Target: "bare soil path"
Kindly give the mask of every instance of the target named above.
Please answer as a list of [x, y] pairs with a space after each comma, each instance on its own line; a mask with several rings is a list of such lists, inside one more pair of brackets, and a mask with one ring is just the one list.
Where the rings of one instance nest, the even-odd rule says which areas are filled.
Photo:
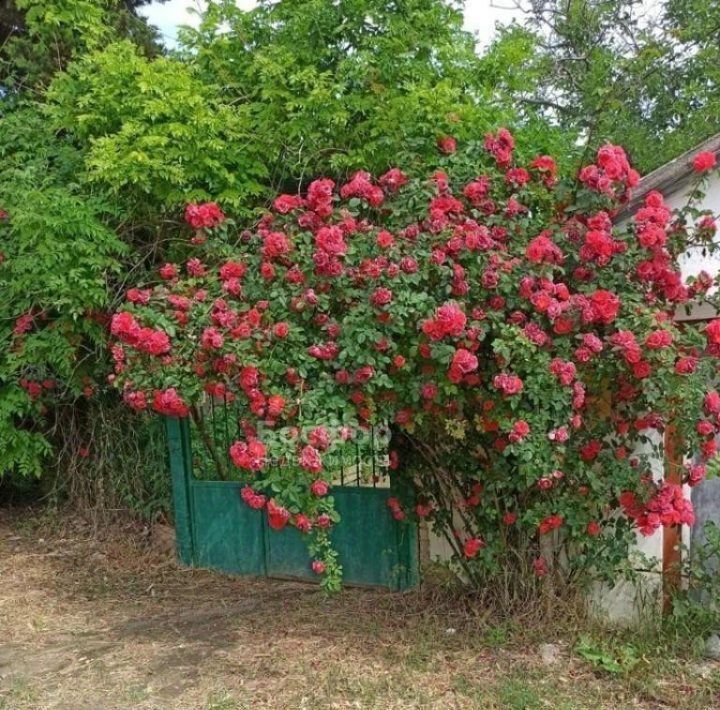
[[76, 520], [60, 523], [42, 513], [0, 510], [0, 709], [91, 709], [140, 708], [228, 710], [236, 708], [513, 708], [720, 708], [720, 677], [717, 666], [696, 660], [676, 661], [671, 673], [649, 662], [640, 674], [618, 677], [601, 674], [561, 644], [562, 660], [550, 666], [543, 664], [535, 642], [513, 635], [506, 626], [492, 626], [417, 594], [398, 595], [366, 590], [347, 590], [329, 601], [308, 585], [267, 580], [235, 579], [204, 571], [180, 569], [167, 551], [156, 548], [140, 525], [130, 524], [99, 534], [87, 523]]

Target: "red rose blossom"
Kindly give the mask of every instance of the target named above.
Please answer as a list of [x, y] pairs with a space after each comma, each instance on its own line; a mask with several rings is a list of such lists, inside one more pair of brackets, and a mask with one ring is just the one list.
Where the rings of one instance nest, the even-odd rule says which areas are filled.
[[447, 136], [442, 136], [437, 139], [437, 144], [439, 151], [447, 155], [455, 153], [457, 149], [457, 145], [456, 141], [453, 137]]
[[697, 172], [704, 172], [716, 167], [717, 161], [715, 153], [705, 151], [697, 154], [693, 159], [693, 169]]
[[617, 295], [609, 291], [603, 290], [598, 290], [591, 294], [589, 298], [590, 302], [590, 307], [592, 320], [597, 323], [606, 325], [612, 323], [616, 318], [619, 312], [620, 306], [620, 300]]
[[470, 559], [474, 558], [483, 547], [485, 547], [485, 543], [482, 539], [475, 537], [476, 538], [471, 538], [466, 541], [463, 546], [463, 551], [466, 558]]
[[210, 228], [218, 226], [225, 221], [225, 215], [216, 203], [211, 202], [199, 204], [192, 203], [187, 205], [185, 212], [185, 218], [189, 225], [195, 229]]

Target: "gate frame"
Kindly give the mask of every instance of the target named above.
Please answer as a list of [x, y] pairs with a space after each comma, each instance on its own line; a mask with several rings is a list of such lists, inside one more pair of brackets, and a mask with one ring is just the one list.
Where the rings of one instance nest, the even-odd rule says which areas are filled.
[[[172, 488], [177, 552], [180, 562], [187, 567], [208, 567], [199, 562], [199, 556], [193, 494], [196, 488], [207, 489], [214, 487], [240, 489], [241, 485], [238, 481], [202, 480], [194, 476], [193, 467], [190, 424], [187, 418], [164, 417], [167, 437]], [[418, 586], [420, 580], [419, 567], [419, 537], [417, 524], [410, 521], [392, 522], [396, 532], [394, 540], [388, 540], [389, 547], [394, 553], [391, 573], [387, 583], [370, 583], [343, 577], [343, 584], [350, 586], [379, 587], [401, 592]], [[299, 575], [273, 574], [269, 567], [268, 561], [270, 546], [268, 535], [281, 535], [287, 531], [270, 532], [265, 517], [258, 513], [263, 522], [259, 528], [264, 556], [258, 565], [258, 573], [253, 576], [310, 581], [315, 575]], [[410, 491], [392, 484], [388, 489], [348, 486], [333, 486], [331, 490], [336, 499], [353, 498], [357, 496], [373, 495], [377, 498], [394, 496], [406, 497]], [[233, 574], [253, 574], [234, 571], [224, 570]], [[238, 506], [244, 506], [238, 494], [237, 499]], [[342, 521], [336, 527], [341, 529]], [[344, 563], [341, 554], [340, 563]]]

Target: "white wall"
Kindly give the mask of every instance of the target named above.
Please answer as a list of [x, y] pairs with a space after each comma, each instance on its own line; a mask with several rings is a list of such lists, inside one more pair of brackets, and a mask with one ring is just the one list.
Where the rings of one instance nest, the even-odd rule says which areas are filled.
[[[702, 250], [697, 249], [686, 255], [681, 262], [683, 277], [696, 276], [700, 271], [704, 270], [713, 275], [720, 271], [720, 255], [716, 255], [711, 258], [702, 254]], [[720, 179], [716, 172], [710, 176], [705, 198], [698, 206], [702, 208], [711, 210], [716, 214], [720, 213]], [[687, 203], [689, 188], [686, 187], [674, 193], [666, 195], [666, 202], [674, 209], [679, 209]]]

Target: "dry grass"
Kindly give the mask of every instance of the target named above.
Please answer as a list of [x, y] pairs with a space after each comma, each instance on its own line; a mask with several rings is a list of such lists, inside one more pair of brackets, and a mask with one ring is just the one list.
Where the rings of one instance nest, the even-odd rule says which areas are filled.
[[[691, 659], [642, 658], [633, 671], [618, 677], [602, 673], [572, 652], [574, 630], [555, 623], [492, 620], [471, 605], [432, 591], [398, 595], [366, 590], [348, 590], [329, 600], [307, 585], [265, 580], [235, 579], [208, 572], [182, 570], [167, 555], [153, 549], [141, 526], [130, 523], [99, 534], [77, 518], [59, 525], [56, 518], [0, 510], [0, 709], [13, 708], [199, 708], [219, 710], [238, 708], [563, 708], [719, 708], [720, 677], [717, 667]], [[536, 649], [543, 640], [559, 642], [564, 648], [562, 662], [545, 667]]]

